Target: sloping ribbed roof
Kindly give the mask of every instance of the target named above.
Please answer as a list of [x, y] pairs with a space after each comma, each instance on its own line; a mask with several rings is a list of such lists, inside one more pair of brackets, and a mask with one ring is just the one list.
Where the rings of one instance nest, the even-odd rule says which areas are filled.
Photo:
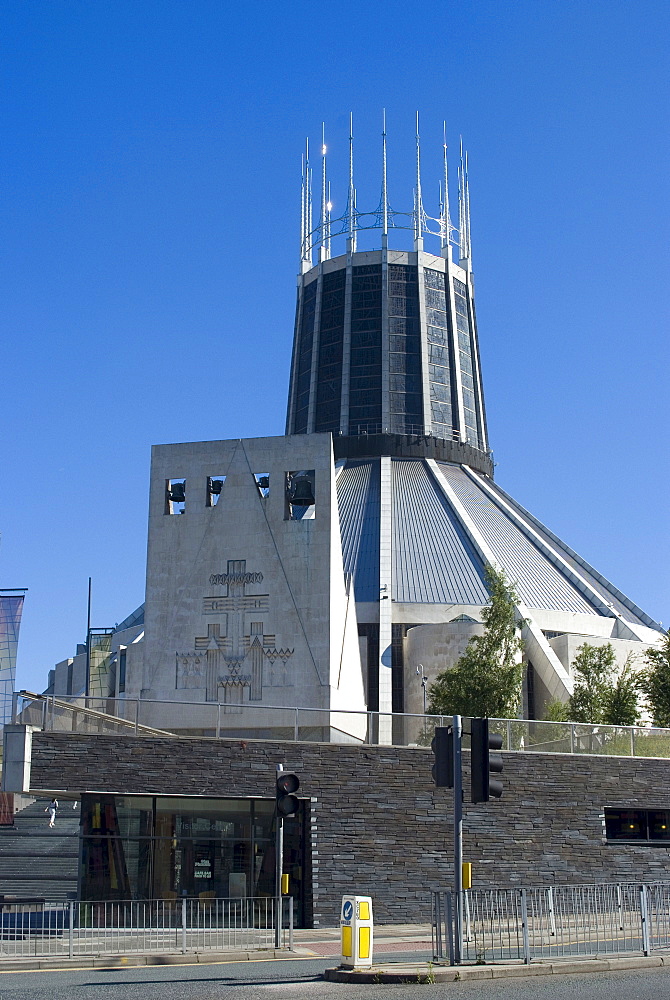
[[522, 601], [530, 608], [575, 612], [595, 615], [600, 614], [541, 551], [479, 487], [472, 481], [464, 470], [458, 466], [439, 463], [439, 468], [468, 513], [484, 536], [493, 553], [504, 569], [509, 579], [513, 582]]
[[379, 601], [380, 482], [378, 461], [348, 462], [337, 477], [337, 488], [344, 567], [345, 572], [354, 574], [354, 592], [356, 601]]
[[490, 599], [484, 581], [483, 566], [446, 499], [423, 462], [399, 459], [392, 462], [393, 517], [393, 599], [400, 602], [481, 605], [487, 604]]
[[[528, 523], [547, 544], [558, 551], [567, 564], [577, 572], [620, 613], [626, 621], [637, 623], [654, 628], [662, 628], [658, 624], [591, 566], [494, 482], [487, 480], [487, 483], [493, 491], [507, 502], [524, 521]], [[477, 473], [472, 473], [478, 478]]]

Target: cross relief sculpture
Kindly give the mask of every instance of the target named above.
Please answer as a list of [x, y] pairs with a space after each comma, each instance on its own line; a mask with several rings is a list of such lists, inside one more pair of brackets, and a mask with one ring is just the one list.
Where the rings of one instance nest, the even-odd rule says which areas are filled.
[[224, 687], [224, 701], [242, 702], [242, 688], [249, 687], [249, 701], [262, 701], [263, 685], [263, 665], [266, 659], [273, 665], [278, 659], [285, 663], [293, 654], [294, 649], [276, 649], [274, 634], [265, 634], [263, 618], [269, 613], [269, 594], [247, 594], [247, 586], [263, 582], [262, 573], [246, 573], [246, 560], [229, 560], [226, 574], [211, 574], [210, 585], [225, 587], [226, 593], [220, 596], [208, 596], [203, 599], [203, 615], [218, 620], [207, 622], [205, 635], [195, 636], [193, 652], [177, 654], [177, 688], [206, 688], [206, 701], [219, 701], [219, 687]]

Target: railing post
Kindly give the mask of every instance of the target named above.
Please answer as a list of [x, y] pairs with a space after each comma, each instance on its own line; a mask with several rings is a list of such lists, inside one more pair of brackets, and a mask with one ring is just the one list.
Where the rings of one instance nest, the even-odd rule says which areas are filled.
[[139, 716], [139, 699], [135, 699], [135, 710], [134, 731], [135, 736], [138, 734]]
[[41, 725], [42, 730], [46, 731], [47, 709], [47, 701], [46, 699], [42, 701], [42, 727]]
[[182, 930], [181, 939], [181, 948], [182, 954], [186, 954], [186, 932], [187, 910], [187, 898], [182, 896], [181, 919], [181, 932]]
[[68, 946], [68, 955], [71, 960], [74, 957], [73, 953], [74, 949], [73, 947], [74, 943], [73, 936], [74, 930], [73, 926], [74, 922], [74, 901], [70, 900], [69, 903], [69, 923]]
[[631, 753], [631, 757], [635, 757], [635, 730], [632, 726], [630, 731]]
[[18, 702], [19, 694], [15, 690], [12, 694], [12, 724], [17, 724], [18, 720]]
[[454, 939], [454, 925], [453, 918], [452, 895], [451, 891], [447, 890], [444, 894], [445, 898], [445, 928], [447, 936], [447, 941], [449, 957], [449, 965], [455, 966]]
[[641, 923], [642, 951], [644, 956], [648, 956], [651, 948], [649, 931], [648, 908], [648, 903], [647, 886], [643, 884], [640, 887], [640, 915]]
[[507, 750], [510, 751], [513, 749], [512, 742], [512, 725], [511, 720], [507, 720], [506, 726]]
[[297, 742], [299, 739], [299, 710], [296, 706], [295, 710], [294, 721], [294, 740]]
[[434, 935], [433, 950], [433, 960], [438, 962], [442, 960], [443, 956], [442, 930], [441, 911], [441, 895], [439, 891], [432, 892], [433, 906], [433, 931]]
[[553, 887], [549, 887], [547, 890], [548, 914], [549, 918], [550, 932], [551, 936], [556, 936], [555, 912], [554, 909], [554, 892]]
[[527, 896], [526, 888], [521, 888], [520, 893], [522, 930], [523, 952], [523, 960], [526, 965], [530, 964], [531, 960], [528, 925]]
[[570, 725], [570, 753], [573, 754], [575, 753], [575, 726], [572, 722]]
[[217, 701], [217, 712], [216, 733], [216, 737], [220, 739], [221, 731], [221, 703]]
[[294, 901], [292, 895], [288, 897], [289, 917], [289, 950], [293, 952], [294, 940], [293, 934], [294, 928]]

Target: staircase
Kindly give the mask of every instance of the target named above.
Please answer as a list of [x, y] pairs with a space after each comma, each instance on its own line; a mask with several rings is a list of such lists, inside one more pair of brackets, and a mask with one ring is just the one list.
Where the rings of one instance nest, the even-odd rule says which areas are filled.
[[78, 875], [79, 837], [79, 809], [73, 810], [71, 801], [63, 801], [58, 809], [53, 830], [49, 828], [49, 817], [45, 810], [51, 799], [38, 799], [15, 815], [15, 827], [0, 827], [0, 895], [24, 897], [42, 897], [51, 903], [76, 898]]

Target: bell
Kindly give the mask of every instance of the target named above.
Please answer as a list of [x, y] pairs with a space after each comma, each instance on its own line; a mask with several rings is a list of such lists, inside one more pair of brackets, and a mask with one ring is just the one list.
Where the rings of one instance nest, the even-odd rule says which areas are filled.
[[315, 500], [312, 483], [308, 478], [304, 477], [299, 479], [293, 480], [290, 497], [291, 504], [295, 506], [311, 506], [315, 504]]
[[174, 482], [170, 484], [168, 491], [169, 500], [174, 503], [185, 503], [185, 483]]

